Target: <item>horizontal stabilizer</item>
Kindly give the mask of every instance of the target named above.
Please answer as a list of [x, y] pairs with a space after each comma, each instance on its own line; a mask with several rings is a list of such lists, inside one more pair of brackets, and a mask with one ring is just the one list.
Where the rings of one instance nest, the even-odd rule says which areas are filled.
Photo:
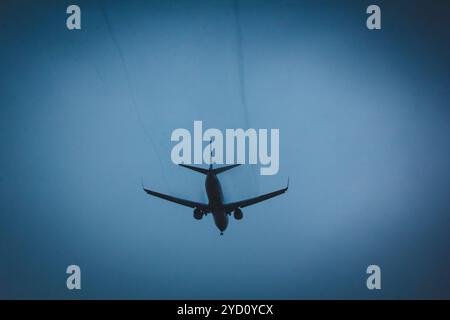
[[197, 167], [183, 164], [178, 164], [181, 166], [192, 170], [198, 172], [202, 173], [206, 175], [208, 174], [209, 170], [207, 169]]
[[236, 167], [240, 165], [241, 164], [233, 164], [235, 165], [230, 165], [218, 168], [213, 169], [213, 172], [216, 174], [218, 174], [226, 171]]

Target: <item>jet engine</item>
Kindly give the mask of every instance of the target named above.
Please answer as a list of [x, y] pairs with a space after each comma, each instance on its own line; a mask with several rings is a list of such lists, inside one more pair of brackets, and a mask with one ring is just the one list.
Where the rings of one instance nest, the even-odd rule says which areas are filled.
[[198, 220], [202, 219], [203, 215], [203, 213], [200, 209], [196, 208], [194, 211], [193, 215], [196, 220]]
[[241, 210], [242, 209], [237, 208], [234, 212], [234, 218], [237, 220], [241, 220], [243, 218], [243, 214]]

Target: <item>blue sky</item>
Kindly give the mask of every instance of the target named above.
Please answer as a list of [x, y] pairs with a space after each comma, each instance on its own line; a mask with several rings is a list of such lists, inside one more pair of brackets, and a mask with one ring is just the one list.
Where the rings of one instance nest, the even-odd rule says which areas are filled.
[[[449, 220], [450, 160], [449, 30], [443, 2], [432, 7], [424, 2], [379, 1], [382, 12], [382, 31], [368, 31], [365, 26], [367, 1], [239, 1], [243, 57], [240, 61], [233, 1], [78, 1], [82, 11], [82, 31], [67, 31], [65, 7], [73, 3], [2, 1], [0, 13], [0, 122], [1, 163], [0, 186], [0, 298], [56, 298], [217, 299], [450, 298]], [[196, 201], [206, 201], [203, 175], [175, 166], [170, 159], [170, 133], [178, 127], [192, 130], [194, 120], [202, 120], [205, 128], [280, 128], [280, 170], [276, 176], [259, 176], [259, 166], [243, 166], [221, 175], [226, 201], [249, 197], [284, 186], [288, 176], [291, 182], [288, 194], [245, 209], [243, 221], [232, 220], [224, 236], [220, 237], [210, 216], [196, 222], [190, 209], [149, 197], [141, 190], [141, 177], [147, 187]], [[66, 290], [66, 266], [77, 263], [82, 269], [82, 291]], [[366, 269], [372, 263], [382, 267], [382, 291], [366, 290]], [[244, 78], [246, 104], [242, 102], [240, 81]]]

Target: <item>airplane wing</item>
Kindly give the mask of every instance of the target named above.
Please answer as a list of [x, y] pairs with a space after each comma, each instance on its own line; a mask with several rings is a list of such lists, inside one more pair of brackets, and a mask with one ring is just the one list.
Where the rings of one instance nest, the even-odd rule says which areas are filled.
[[147, 194], [167, 200], [178, 204], [193, 208], [198, 208], [203, 211], [210, 211], [208, 205], [203, 203], [196, 202], [175, 197], [150, 190], [143, 188], [143, 189]]
[[229, 212], [234, 210], [238, 208], [242, 208], [261, 202], [285, 193], [288, 189], [289, 185], [289, 180], [288, 183], [286, 187], [282, 189], [269, 193], [256, 197], [231, 203], [225, 204], [224, 207], [226, 212]]

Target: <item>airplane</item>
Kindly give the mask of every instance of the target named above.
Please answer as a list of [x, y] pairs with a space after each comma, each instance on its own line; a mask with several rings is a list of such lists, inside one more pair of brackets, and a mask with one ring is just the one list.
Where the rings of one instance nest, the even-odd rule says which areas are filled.
[[164, 194], [147, 189], [142, 185], [143, 189], [147, 194], [182, 205], [189, 207], [194, 208], [193, 215], [195, 219], [200, 220], [209, 213], [212, 213], [216, 227], [220, 230], [220, 235], [222, 235], [228, 225], [228, 217], [233, 212], [235, 220], [241, 220], [243, 217], [242, 208], [264, 201], [282, 194], [288, 190], [289, 184], [289, 179], [285, 188], [272, 192], [244, 200], [228, 203], [224, 203], [224, 200], [221, 185], [217, 175], [240, 165], [238, 164], [229, 165], [217, 168], [213, 168], [212, 161], [208, 169], [206, 169], [189, 165], [179, 164], [181, 166], [206, 175], [205, 186], [207, 196], [209, 201], [207, 204], [183, 199]]

